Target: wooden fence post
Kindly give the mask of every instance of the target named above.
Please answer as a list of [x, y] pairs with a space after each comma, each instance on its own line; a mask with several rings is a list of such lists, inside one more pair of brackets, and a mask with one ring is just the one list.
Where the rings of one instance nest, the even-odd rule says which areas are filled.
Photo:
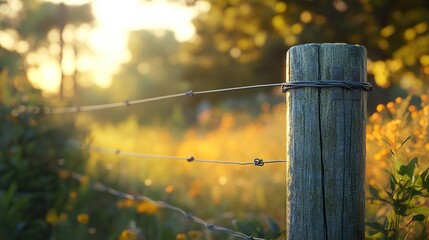
[[[337, 240], [342, 239], [346, 240], [365, 239], [365, 190], [364, 186], [365, 160], [365, 146], [366, 92], [358, 89], [351, 90], [333, 87], [325, 88], [305, 87], [287, 91], [286, 98], [286, 110], [287, 184], [287, 239], [292, 240], [312, 239]], [[293, 47], [287, 52], [286, 69], [286, 82], [303, 81], [332, 80], [366, 82], [366, 50], [363, 46], [344, 44], [307, 44]]]

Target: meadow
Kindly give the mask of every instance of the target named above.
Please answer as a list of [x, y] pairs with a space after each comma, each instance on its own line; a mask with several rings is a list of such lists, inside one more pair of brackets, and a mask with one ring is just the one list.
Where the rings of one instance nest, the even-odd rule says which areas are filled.
[[[64, 212], [52, 212], [47, 218], [55, 228], [55, 239], [64, 239], [64, 237], [102, 239], [229, 239], [224, 233], [211, 232], [175, 213], [158, 207], [148, 202], [123, 199], [89, 189], [90, 181], [98, 181], [131, 194], [145, 195], [155, 200], [161, 200], [182, 208], [211, 223], [235, 229], [244, 230], [246, 234], [273, 239], [284, 239], [280, 231], [276, 232], [275, 221], [282, 231], [285, 225], [285, 163], [270, 164], [260, 167], [249, 165], [241, 166], [133, 157], [89, 151], [89, 158], [85, 166], [85, 176], [78, 189], [69, 193], [69, 206]], [[171, 131], [167, 126], [142, 126], [132, 117], [119, 124], [90, 124], [83, 117], [79, 122], [92, 130], [85, 143], [134, 152], [237, 161], [251, 161], [255, 158], [269, 159], [285, 159], [285, 113], [284, 104], [272, 105], [264, 103], [260, 105], [262, 113], [256, 117], [243, 113], [236, 114], [215, 109], [204, 112], [199, 116], [197, 125], [182, 132]], [[393, 102], [378, 105], [376, 112], [368, 116], [367, 127], [367, 163], [366, 178], [367, 188], [377, 189], [380, 195], [387, 199], [386, 191], [389, 183], [389, 178], [384, 169], [394, 169], [416, 157], [420, 158], [416, 172], [428, 166], [426, 157], [429, 150], [429, 98], [425, 95], [418, 97], [397, 98]], [[394, 212], [389, 205], [376, 200], [367, 192], [367, 220], [381, 222], [394, 216]], [[413, 216], [409, 214], [403, 218], [401, 237], [408, 233], [408, 239], [416, 239], [427, 231], [420, 223], [405, 225]], [[408, 204], [414, 206], [426, 206], [426, 196]], [[368, 239], [373, 234], [368, 226]], [[63, 173], [64, 177], [70, 177], [69, 173]]]

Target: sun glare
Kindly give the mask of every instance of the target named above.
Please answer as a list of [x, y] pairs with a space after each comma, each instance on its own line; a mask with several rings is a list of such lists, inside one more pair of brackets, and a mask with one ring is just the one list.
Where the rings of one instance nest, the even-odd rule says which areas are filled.
[[[89, 32], [87, 38], [88, 43], [95, 55], [90, 57], [81, 56], [77, 60], [77, 66], [78, 70], [85, 69], [90, 69], [93, 83], [102, 87], [109, 87], [111, 83], [111, 76], [120, 70], [120, 64], [127, 61], [130, 55], [127, 48], [128, 32], [139, 29], [156, 30], [162, 29], [173, 31], [178, 41], [186, 41], [191, 39], [195, 32], [194, 27], [191, 22], [192, 18], [201, 10], [194, 7], [190, 7], [176, 3], [163, 0], [144, 1], [138, 0], [124, 0], [120, 1], [110, 0], [95, 0], [91, 1], [85, 0], [49, 0], [56, 3], [63, 2], [70, 5], [84, 4], [90, 2], [95, 20], [95, 25]], [[40, 67], [37, 71], [34, 69], [28, 74], [30, 79], [39, 87], [48, 92], [54, 92], [59, 85], [59, 80], [58, 75], [51, 62], [42, 62]], [[65, 62], [74, 62], [72, 61], [62, 61]]]
[[191, 22], [192, 19], [195, 14], [195, 10], [189, 7], [176, 3], [168, 2], [164, 0], [152, 1], [145, 2], [137, 0], [124, 0], [119, 2], [112, 0], [95, 0], [93, 3], [93, 12], [100, 24], [105, 26], [112, 30], [128, 31], [138, 29], [149, 29], [153, 30], [160, 29], [169, 29], [175, 32], [176, 38], [180, 41], [185, 41], [190, 39], [193, 35], [195, 30]]
[[60, 83], [60, 78], [61, 74], [58, 63], [51, 61], [44, 61], [39, 68], [31, 67], [27, 72], [27, 76], [33, 84], [37, 87], [43, 89], [47, 93], [54, 93], [58, 91]]

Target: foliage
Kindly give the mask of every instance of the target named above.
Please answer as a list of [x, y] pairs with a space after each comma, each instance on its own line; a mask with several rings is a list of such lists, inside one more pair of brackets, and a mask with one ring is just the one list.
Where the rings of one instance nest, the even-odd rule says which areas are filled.
[[[187, 62], [188, 66], [185, 72], [186, 79], [194, 85], [201, 86], [208, 84], [215, 86], [230, 84], [282, 81], [283, 66], [285, 50], [294, 45], [309, 42], [343, 42], [363, 45], [367, 48], [370, 61], [369, 70], [378, 86], [387, 87], [394, 83], [400, 83], [401, 87], [419, 93], [429, 73], [428, 38], [429, 4], [424, 0], [398, 1], [394, 2], [387, 0], [319, 1], [283, 0], [255, 1], [240, 0], [206, 1], [200, 0], [194, 4], [209, 5], [208, 10], [198, 15], [194, 21], [197, 37], [185, 47], [186, 53], [192, 56]], [[221, 77], [219, 73], [225, 74], [229, 77]], [[205, 81], [201, 81], [202, 76]]]
[[[188, 42], [180, 43], [175, 40], [171, 32], [159, 32], [137, 31], [130, 33], [128, 48], [131, 60], [122, 65], [121, 71], [115, 76], [111, 89], [105, 90], [103, 94], [92, 95], [101, 91], [83, 88], [75, 100], [78, 105], [82, 102], [101, 102], [102, 98], [112, 101], [121, 101], [142, 97], [175, 93], [191, 89], [198, 90], [278, 82], [284, 81], [284, 62], [286, 50], [294, 45], [311, 42], [344, 42], [364, 45], [368, 51], [368, 63], [369, 81], [374, 83], [374, 93], [369, 95], [368, 104], [372, 112], [378, 103], [388, 101], [403, 88], [414, 94], [424, 93], [429, 73], [428, 37], [429, 7], [426, 0], [398, 1], [379, 0], [327, 1], [276, 0], [262, 1], [232, 0], [213, 1], [209, 0], [192, 1], [196, 9], [200, 9], [193, 22], [196, 29], [196, 36]], [[114, 113], [102, 113], [93, 116], [96, 120], [124, 120], [123, 116], [136, 115], [140, 121], [151, 122], [160, 122], [178, 115], [194, 124], [196, 115], [188, 111], [188, 106], [198, 107], [205, 102], [218, 106], [225, 105], [232, 101], [239, 108], [253, 104], [255, 92], [244, 91], [235, 93], [233, 98], [227, 93], [210, 94], [203, 98], [196, 96], [169, 105], [161, 104], [152, 104], [142, 107], [141, 111], [127, 110], [119, 110]], [[257, 95], [267, 98], [268, 89], [260, 89]], [[267, 101], [278, 103], [280, 98], [271, 98]], [[189, 1], [176, 1], [189, 4]], [[157, 110], [156, 116], [150, 113]]]
[[[383, 218], [383, 223], [376, 221], [370, 221], [365, 223], [372, 229], [368, 230], [369, 235], [368, 239], [387, 239], [391, 240], [402, 239], [427, 239], [428, 236], [425, 227], [427, 221], [426, 218], [429, 212], [429, 208], [426, 204], [429, 196], [429, 184], [428, 167], [422, 173], [417, 158], [413, 158], [408, 164], [403, 164], [401, 160], [397, 155], [397, 151], [389, 146], [393, 156], [395, 166], [390, 170], [385, 170], [389, 180], [389, 189], [383, 192], [370, 185], [369, 186], [370, 197], [371, 201], [379, 201], [383, 204], [386, 204], [393, 211]], [[419, 226], [415, 226], [417, 222], [423, 222]], [[387, 194], [387, 197], [383, 196]]]
[[77, 132], [75, 132], [72, 119], [60, 122], [46, 117], [40, 114], [19, 110], [18, 106], [22, 104], [31, 105], [38, 105], [43, 103], [40, 93], [28, 86], [19, 90], [12, 86], [15, 82], [3, 73], [0, 77], [0, 132], [0, 211], [0, 239], [48, 239], [51, 234], [51, 227], [45, 220], [49, 209], [60, 209], [64, 208], [69, 182], [63, 181], [57, 171], [59, 164], [70, 167], [76, 168], [83, 158], [82, 153], [72, 148], [67, 142], [71, 137], [79, 137]]
[[50, 79], [42, 79], [39, 74], [46, 66], [52, 67], [62, 75], [66, 75], [60, 68], [64, 62], [65, 50], [79, 48], [80, 53], [88, 52], [88, 45], [86, 39], [77, 37], [77, 31], [81, 26], [83, 30], [89, 27], [93, 19], [91, 11], [91, 6], [89, 3], [69, 6], [62, 3], [55, 3], [47, 1], [31, 0], [16, 0], [12, 1], [0, 1], [0, 71], [8, 70], [11, 77], [23, 77], [27, 75], [33, 83], [37, 86], [44, 83], [45, 87], [50, 84], [52, 89], [52, 82], [49, 82]]
[[[58, 238], [80, 238], [103, 239], [110, 238], [131, 239], [141, 237], [152, 239], [206, 239], [208, 235], [215, 239], [225, 239], [226, 235], [219, 233], [207, 233], [199, 226], [167, 210], [153, 208], [142, 202], [118, 199], [108, 194], [94, 191], [89, 188], [91, 181], [97, 180], [127, 192], [147, 195], [159, 200], [163, 200], [191, 211], [204, 219], [209, 219], [218, 225], [230, 227], [253, 235], [276, 239], [280, 232], [275, 225], [265, 221], [270, 215], [279, 226], [284, 226], [285, 203], [282, 198], [271, 198], [284, 190], [284, 168], [276, 166], [265, 166], [261, 168], [226, 167], [183, 162], [165, 162], [160, 159], [134, 159], [96, 153], [92, 153], [86, 166], [89, 177], [85, 177], [77, 189], [68, 189], [63, 200], [65, 207], [48, 210], [45, 220], [53, 226], [54, 236]], [[251, 160], [255, 157], [266, 159], [283, 159], [285, 154], [279, 144], [285, 144], [284, 135], [277, 127], [285, 124], [284, 104], [272, 107], [266, 102], [260, 105], [263, 114], [257, 117], [244, 113], [230, 113], [214, 107], [201, 112], [198, 117], [198, 125], [183, 133], [172, 131], [164, 126], [143, 126], [136, 120], [132, 118], [120, 124], [101, 125], [81, 118], [79, 126], [90, 124], [93, 137], [88, 139], [96, 145], [108, 146], [132, 151], [184, 156], [193, 155], [200, 158], [211, 159]], [[376, 189], [384, 188], [385, 175], [372, 169], [378, 169], [391, 151], [381, 148], [388, 142], [393, 152], [400, 148], [405, 154], [424, 155], [427, 142], [427, 97], [424, 95], [419, 98], [399, 98], [394, 102], [378, 107], [378, 112], [371, 115], [367, 127], [368, 139], [368, 172], [367, 179]], [[415, 218], [406, 228], [412, 230], [410, 234], [419, 233], [418, 224], [413, 222], [421, 219], [421, 215], [412, 211], [409, 216], [403, 218], [406, 224]], [[388, 207], [368, 206], [368, 219], [373, 222], [379, 216], [385, 216]], [[415, 171], [427, 163], [403, 164], [401, 172], [402, 185], [406, 186], [410, 167], [414, 166]], [[394, 146], [396, 139], [407, 139], [407, 133], [413, 133], [405, 145]], [[71, 174], [67, 171], [61, 171], [61, 175], [69, 182]], [[417, 201], [413, 206], [425, 206], [426, 203]], [[380, 197], [388, 200], [388, 196], [380, 192]], [[424, 179], [421, 172], [417, 175]], [[422, 107], [417, 107], [416, 103], [420, 103]], [[387, 178], [387, 185], [391, 181]]]
[[[230, 167], [166, 162], [160, 160], [136, 159], [92, 153], [88, 166], [90, 174], [101, 181], [119, 181], [120, 189], [127, 189], [131, 192], [135, 191], [169, 201], [192, 211], [197, 215], [215, 219], [219, 225], [229, 226], [232, 221], [219, 213], [231, 214], [241, 222], [248, 223], [252, 230], [255, 219], [262, 224], [258, 212], [271, 216], [280, 226], [284, 226], [285, 203], [271, 197], [284, 190], [284, 168], [265, 166], [259, 169]], [[189, 129], [183, 134], [169, 130], [171, 126], [143, 126], [131, 118], [122, 124], [92, 125], [94, 144], [132, 151], [183, 156], [191, 155], [206, 159], [236, 159], [251, 160], [256, 156], [265, 159], [283, 159], [285, 154], [279, 145], [285, 144], [284, 133], [278, 130], [278, 126], [285, 126], [284, 104], [271, 107], [267, 102], [260, 105], [263, 114], [257, 117], [237, 112], [233, 114], [216, 107], [209, 108], [198, 115], [197, 126]], [[377, 106], [377, 112], [369, 116], [367, 127], [367, 171], [366, 182], [376, 189], [390, 189], [390, 178], [381, 170], [388, 167], [388, 160], [391, 153], [386, 146], [388, 142], [393, 152], [400, 148], [404, 158], [411, 159], [415, 156], [426, 156], [429, 144], [428, 127], [429, 99], [425, 94], [418, 97], [397, 98], [394, 102]], [[386, 216], [390, 218], [388, 205], [367, 204], [367, 220], [373, 222]], [[406, 227], [412, 233], [425, 232], [418, 223], [412, 223]], [[189, 237], [188, 230], [175, 229], [173, 234], [179, 234], [177, 238]], [[415, 171], [429, 167], [427, 161], [422, 161], [409, 166], [415, 165]], [[413, 212], [408, 217], [403, 217], [405, 225], [417, 214], [416, 221], [420, 219], [419, 213]], [[429, 205], [421, 199], [413, 203], [413, 207]], [[162, 222], [168, 225], [173, 220], [166, 214]], [[396, 169], [401, 170], [400, 166], [409, 164], [397, 162]], [[387, 193], [379, 192], [381, 197], [388, 199]], [[408, 176], [396, 175], [405, 181]], [[206, 201], [210, 206], [197, 204]], [[249, 218], [239, 217], [248, 215], [253, 216]], [[367, 196], [372, 196], [368, 188]], [[142, 226], [140, 222], [136, 222], [138, 227]], [[408, 138], [406, 144], [400, 144]], [[423, 170], [417, 175], [422, 176]], [[266, 232], [267, 225], [263, 224]], [[189, 226], [188, 222], [182, 224]]]
[[[370, 201], [367, 205], [367, 211], [368, 239], [427, 239], [428, 233], [426, 228], [428, 211], [428, 163], [424, 161], [419, 163], [418, 158], [413, 156], [426, 156], [429, 148], [428, 125], [429, 103], [427, 95], [423, 95], [419, 98], [408, 97], [404, 99], [398, 97], [394, 102], [390, 102], [386, 105], [377, 105], [377, 112], [371, 115], [367, 127], [367, 148], [368, 152], [367, 169], [368, 194]], [[409, 102], [420, 102], [421, 108]], [[404, 162], [404, 158], [412, 159], [408, 163]], [[386, 160], [391, 156], [392, 160], [390, 164]], [[401, 142], [397, 143], [400, 138]]]
[[[404, 158], [411, 159], [416, 156], [426, 156], [429, 149], [429, 100], [428, 95], [424, 94], [419, 97], [414, 97], [410, 96], [406, 98], [397, 97], [394, 101], [384, 104], [378, 104], [376, 108], [377, 112], [368, 117], [368, 123], [366, 127], [367, 139], [367, 162], [366, 177], [368, 185], [388, 186], [388, 180], [385, 176], [383, 170], [388, 167], [388, 161], [390, 154], [389, 149], [385, 147], [387, 142], [394, 150], [398, 148], [398, 142], [401, 142], [410, 137], [406, 144], [402, 147], [402, 151]], [[421, 162], [423, 167], [429, 166], [427, 162]]]
[[[285, 198], [271, 198], [281, 190], [285, 183], [284, 168], [267, 164], [263, 167], [254, 167], [230, 166], [170, 161], [163, 159], [140, 159], [92, 152], [86, 166], [87, 176], [79, 188], [69, 195], [68, 206], [63, 212], [52, 212], [53, 219], [57, 219], [54, 228], [56, 238], [93, 239], [134, 239], [133, 237], [148, 239], [228, 239], [227, 234], [209, 231], [178, 214], [167, 209], [153, 207], [146, 202], [121, 199], [107, 193], [94, 191], [87, 186], [94, 181], [99, 181], [116, 189], [129, 193], [146, 195], [155, 200], [161, 200], [182, 208], [211, 223], [254, 235], [253, 226], [258, 225], [258, 235], [268, 239], [281, 239], [285, 218]], [[208, 110], [199, 117], [199, 125], [183, 133], [172, 131], [164, 126], [142, 126], [134, 117], [119, 124], [101, 124], [81, 119], [80, 125], [89, 127], [93, 130], [87, 141], [95, 145], [119, 148], [123, 150], [183, 156], [193, 155], [204, 159], [228, 159], [236, 161], [252, 161], [256, 156], [265, 159], [284, 159], [284, 149], [276, 147], [279, 142], [284, 142], [284, 137], [273, 122], [285, 124], [284, 105], [271, 107], [266, 103], [261, 106], [264, 114], [255, 118], [245, 113], [237, 114], [228, 113], [216, 108]], [[89, 220], [85, 225], [76, 221], [76, 217], [81, 213], [87, 214]], [[243, 152], [242, 145], [248, 146]]]

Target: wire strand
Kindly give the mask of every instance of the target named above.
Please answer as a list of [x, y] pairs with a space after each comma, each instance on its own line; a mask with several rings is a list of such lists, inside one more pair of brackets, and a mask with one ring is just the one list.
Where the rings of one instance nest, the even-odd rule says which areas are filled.
[[[231, 230], [231, 229], [207, 223], [207, 222], [195, 216], [191, 213], [186, 211], [181, 208], [174, 206], [163, 201], [156, 201], [146, 196], [142, 195], [138, 195], [126, 193], [115, 189], [103, 184], [99, 182], [92, 182], [91, 187], [95, 190], [101, 192], [105, 192], [109, 193], [114, 196], [125, 199], [145, 201], [149, 202], [160, 207], [169, 209], [178, 213], [179, 213], [190, 220], [198, 224], [211, 231], [217, 231], [225, 233], [235, 237], [247, 240], [264, 240], [266, 239], [249, 236], [243, 233]], [[84, 176], [75, 172], [70, 173], [73, 178], [79, 181], [83, 180]]]
[[255, 158], [253, 162], [242, 162], [226, 160], [222, 160], [202, 159], [196, 158], [193, 156], [185, 157], [179, 156], [165, 155], [144, 153], [125, 151], [118, 149], [103, 147], [101, 146], [87, 145], [77, 142], [71, 142], [73, 145], [92, 151], [111, 154], [128, 156], [142, 158], [149, 158], [166, 159], [184, 161], [191, 162], [210, 163], [219, 164], [242, 165], [246, 165], [263, 166], [266, 164], [281, 163], [285, 163], [287, 160], [264, 160], [260, 158]]
[[57, 114], [74, 113], [92, 111], [121, 107], [127, 107], [131, 105], [139, 104], [187, 96], [190, 97], [197, 95], [222, 92], [243, 90], [250, 89], [271, 87], [280, 86], [283, 93], [293, 89], [308, 87], [326, 88], [331, 87], [337, 87], [351, 90], [356, 89], [366, 91], [372, 91], [372, 85], [367, 82], [354, 82], [339, 80], [319, 80], [317, 81], [298, 81], [282, 83], [277, 83], [254, 85], [209, 90], [197, 91], [190, 90], [186, 92], [162, 96], [132, 100], [126, 100], [121, 102], [93, 105], [66, 107], [54, 107], [54, 108], [35, 106], [29, 106], [21, 105], [16, 108], [16, 112], [24, 112], [28, 111], [36, 113], [42, 112], [46, 114]]
[[162, 96], [155, 97], [145, 98], [134, 100], [127, 100], [120, 102], [111, 103], [94, 105], [76, 106], [68, 107], [57, 107], [49, 108], [51, 107], [29, 106], [22, 105], [17, 108], [17, 112], [23, 112], [28, 111], [36, 113], [55, 114], [75, 113], [93, 111], [113, 108], [122, 107], [127, 107], [133, 105], [164, 100], [169, 99], [181, 97], [191, 97], [195, 95], [199, 95], [206, 94], [240, 90], [262, 88], [280, 86], [284, 83], [273, 83], [271, 84], [250, 85], [248, 86], [236, 87], [216, 89], [211, 90], [197, 91], [190, 90], [186, 92]]

